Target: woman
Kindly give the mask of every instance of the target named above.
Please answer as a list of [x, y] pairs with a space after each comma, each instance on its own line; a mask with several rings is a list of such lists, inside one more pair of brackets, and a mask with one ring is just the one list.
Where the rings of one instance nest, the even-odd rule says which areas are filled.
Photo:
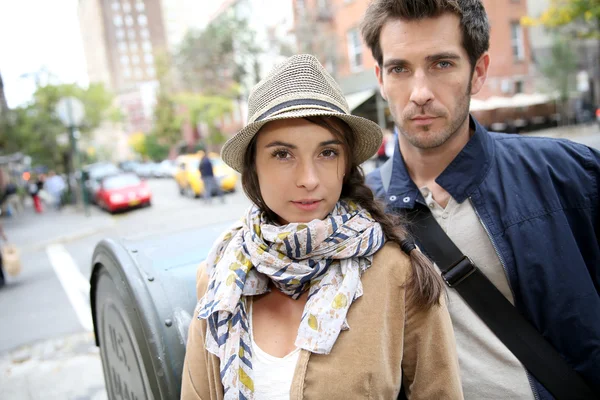
[[190, 327], [182, 387], [182, 399], [395, 399], [402, 386], [410, 399], [462, 399], [453, 334], [440, 280], [425, 257], [406, 238], [406, 232], [380, 209], [366, 185], [359, 165], [373, 155], [381, 144], [382, 133], [376, 124], [350, 114], [340, 88], [312, 55], [292, 56], [255, 87], [249, 99], [249, 124], [223, 146], [222, 160], [241, 173], [244, 190], [254, 204], [243, 219], [218, 240], [198, 274], [198, 305]]

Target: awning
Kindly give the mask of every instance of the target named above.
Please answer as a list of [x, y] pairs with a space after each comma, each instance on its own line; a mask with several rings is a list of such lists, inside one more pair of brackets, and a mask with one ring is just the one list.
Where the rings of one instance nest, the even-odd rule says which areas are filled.
[[513, 108], [526, 107], [535, 105], [544, 104], [551, 102], [557, 97], [552, 95], [538, 93], [528, 94], [521, 93], [511, 97], [505, 97], [493, 96], [485, 100], [471, 99], [470, 107], [470, 111], [475, 111], [492, 110], [506, 108]]
[[346, 98], [349, 108], [350, 112], [352, 112], [375, 94], [376, 89], [369, 89], [347, 95], [346, 94]]

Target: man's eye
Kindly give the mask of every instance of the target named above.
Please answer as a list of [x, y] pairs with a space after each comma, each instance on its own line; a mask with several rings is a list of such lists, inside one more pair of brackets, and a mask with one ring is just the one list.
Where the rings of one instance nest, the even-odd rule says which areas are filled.
[[393, 73], [397, 74], [402, 73], [406, 71], [406, 68], [398, 66], [394, 67], [390, 70]]
[[451, 67], [452, 65], [453, 64], [447, 61], [439, 61], [437, 65], [442, 69], [446, 69]]

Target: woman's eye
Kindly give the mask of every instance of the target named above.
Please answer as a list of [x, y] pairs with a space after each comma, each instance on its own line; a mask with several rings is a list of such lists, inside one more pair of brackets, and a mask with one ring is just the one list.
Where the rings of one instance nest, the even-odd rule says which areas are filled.
[[275, 157], [277, 159], [283, 160], [289, 158], [289, 152], [284, 150], [278, 150], [274, 152], [273, 153], [273, 157]]
[[322, 155], [323, 156], [327, 158], [333, 158], [337, 156], [338, 155], [337, 151], [330, 149], [326, 149], [321, 153]]

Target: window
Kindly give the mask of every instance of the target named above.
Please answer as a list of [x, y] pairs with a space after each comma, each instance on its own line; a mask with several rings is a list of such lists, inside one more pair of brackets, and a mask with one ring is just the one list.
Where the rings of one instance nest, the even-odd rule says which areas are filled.
[[123, 39], [125, 38], [125, 34], [124, 30], [120, 29], [117, 29], [115, 33], [118, 40], [119, 39]]
[[296, 7], [298, 12], [304, 12], [305, 10], [305, 1], [303, 0], [296, 0]]
[[146, 39], [150, 37], [150, 36], [149, 32], [147, 28], [143, 28], [140, 32], [140, 36], [143, 38], [147, 38]]
[[142, 43], [142, 47], [145, 52], [150, 52], [152, 50], [152, 46], [150, 42], [151, 41], [146, 40]]
[[122, 6], [124, 12], [126, 13], [130, 13], [132, 9], [131, 6], [131, 4], [127, 1], [125, 1]]
[[118, 48], [121, 53], [126, 53], [127, 51], [127, 44], [124, 42], [119, 42], [118, 44]]
[[135, 77], [139, 79], [143, 77], [143, 72], [141, 68], [140, 67], [136, 67], [134, 71]]
[[132, 73], [130, 68], [124, 68], [123, 72], [123, 76], [126, 78], [131, 78]]
[[144, 56], [144, 60], [146, 64], [151, 65], [153, 64], [154, 60], [153, 55], [149, 53], [146, 53]]
[[523, 35], [523, 31], [521, 26], [519, 22], [511, 22], [511, 43], [513, 55], [515, 61], [523, 61], [525, 56], [524, 51]]
[[138, 0], [136, 3], [135, 7], [138, 12], [141, 12], [145, 10], [145, 8], [144, 4], [142, 0]]
[[122, 55], [120, 59], [121, 60], [121, 64], [125, 66], [129, 65], [129, 57], [126, 55]]
[[147, 24], [147, 17], [144, 15], [139, 15], [138, 18], [138, 24], [141, 26], [146, 26]]
[[120, 7], [120, 5], [118, 1], [114, 1], [111, 6], [112, 6], [113, 11], [119, 11]]
[[155, 75], [155, 68], [151, 66], [149, 67], [147, 67], [146, 72], [148, 76], [148, 77], [153, 78]]
[[133, 29], [129, 29], [128, 32], [128, 36], [130, 40], [135, 40], [136, 36], [135, 30]]
[[113, 22], [116, 27], [121, 27], [123, 24], [123, 20], [121, 16], [119, 15], [115, 15], [113, 19]]
[[131, 58], [132, 64], [134, 65], [138, 65], [140, 63], [140, 59], [138, 55], [133, 55]]
[[515, 94], [523, 93], [524, 86], [524, 82], [522, 81], [515, 81]]
[[138, 43], [134, 41], [133, 43], [132, 41], [129, 45], [130, 50], [134, 52], [138, 51]]
[[347, 35], [348, 43], [348, 50], [349, 62], [351, 71], [355, 72], [362, 69], [362, 46], [358, 29], [355, 28], [349, 31]]

